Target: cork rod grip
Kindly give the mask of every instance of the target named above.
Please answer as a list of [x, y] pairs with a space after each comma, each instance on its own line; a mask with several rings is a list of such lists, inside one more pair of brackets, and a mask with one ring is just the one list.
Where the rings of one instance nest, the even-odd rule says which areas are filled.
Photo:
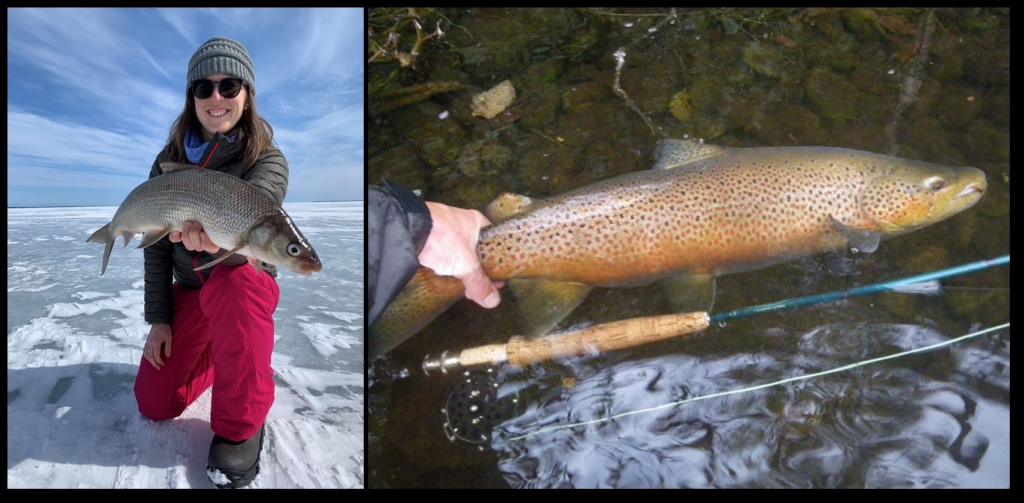
[[637, 346], [703, 330], [709, 326], [709, 319], [706, 312], [696, 312], [629, 319], [593, 326], [570, 333], [534, 340], [527, 340], [519, 335], [510, 339], [506, 349], [508, 361], [512, 365], [523, 366], [560, 357], [588, 354], [592, 352], [601, 352]]

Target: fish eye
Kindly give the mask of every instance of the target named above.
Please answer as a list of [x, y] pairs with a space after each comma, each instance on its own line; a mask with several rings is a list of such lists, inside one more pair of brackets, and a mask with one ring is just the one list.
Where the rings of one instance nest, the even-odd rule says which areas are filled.
[[926, 186], [930, 191], [936, 192], [942, 189], [946, 186], [946, 181], [939, 177], [932, 177], [924, 181]]
[[301, 248], [298, 244], [293, 242], [288, 245], [286, 249], [289, 255], [295, 257], [299, 256], [301, 252]]

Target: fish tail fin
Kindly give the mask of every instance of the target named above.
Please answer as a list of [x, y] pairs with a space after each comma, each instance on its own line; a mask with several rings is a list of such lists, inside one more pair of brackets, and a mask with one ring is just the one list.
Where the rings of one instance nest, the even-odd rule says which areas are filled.
[[110, 231], [110, 227], [111, 223], [109, 223], [96, 231], [87, 239], [87, 242], [93, 242], [104, 243], [105, 247], [101, 271], [101, 276], [104, 275], [116, 236], [113, 236]]
[[111, 238], [106, 242], [105, 247], [102, 264], [101, 273], [101, 277], [105, 272], [114, 243], [115, 238], [112, 235]]
[[382, 356], [410, 338], [431, 322], [464, 295], [464, 288], [461, 280], [448, 276], [438, 276], [430, 268], [420, 267], [413, 276], [370, 328], [367, 339], [368, 357], [370, 362]]
[[110, 240], [110, 230], [109, 232], [110, 223], [109, 223], [92, 233], [88, 239], [87, 237], [87, 242], [93, 242], [104, 243]]

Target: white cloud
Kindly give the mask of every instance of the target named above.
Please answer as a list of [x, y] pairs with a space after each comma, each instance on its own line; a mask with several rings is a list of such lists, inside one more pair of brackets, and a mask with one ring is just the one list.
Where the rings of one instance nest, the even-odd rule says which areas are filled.
[[[52, 120], [41, 116], [12, 109], [9, 104], [8, 121], [8, 185], [100, 186], [113, 189], [112, 183], [130, 188], [137, 184], [140, 172], [143, 180], [148, 176], [150, 166], [163, 145], [162, 141], [137, 137], [73, 123]], [[98, 184], [93, 181], [99, 176], [111, 177]]]
[[323, 103], [329, 103], [336, 93], [346, 93], [363, 88], [363, 18], [361, 9], [326, 8], [297, 11], [289, 15], [289, 38], [284, 50], [274, 58], [260, 63], [266, 66], [265, 78], [260, 78], [265, 84], [264, 89], [277, 91], [289, 89], [294, 83], [302, 83], [301, 87], [313, 90]]

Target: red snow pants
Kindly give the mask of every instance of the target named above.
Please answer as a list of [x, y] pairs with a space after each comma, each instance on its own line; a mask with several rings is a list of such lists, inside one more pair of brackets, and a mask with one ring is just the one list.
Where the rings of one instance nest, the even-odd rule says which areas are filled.
[[237, 266], [215, 265], [208, 281], [198, 290], [183, 288], [176, 282], [173, 287], [173, 313], [170, 357], [163, 356], [164, 366], [158, 370], [142, 357], [134, 389], [140, 412], [149, 419], [160, 420], [177, 417], [212, 384], [211, 428], [215, 433], [232, 441], [246, 440], [259, 432], [274, 400], [275, 389], [271, 361], [274, 339], [274, 321], [272, 315], [277, 306], [280, 295], [276, 281], [263, 270], [256, 274], [250, 264]]

